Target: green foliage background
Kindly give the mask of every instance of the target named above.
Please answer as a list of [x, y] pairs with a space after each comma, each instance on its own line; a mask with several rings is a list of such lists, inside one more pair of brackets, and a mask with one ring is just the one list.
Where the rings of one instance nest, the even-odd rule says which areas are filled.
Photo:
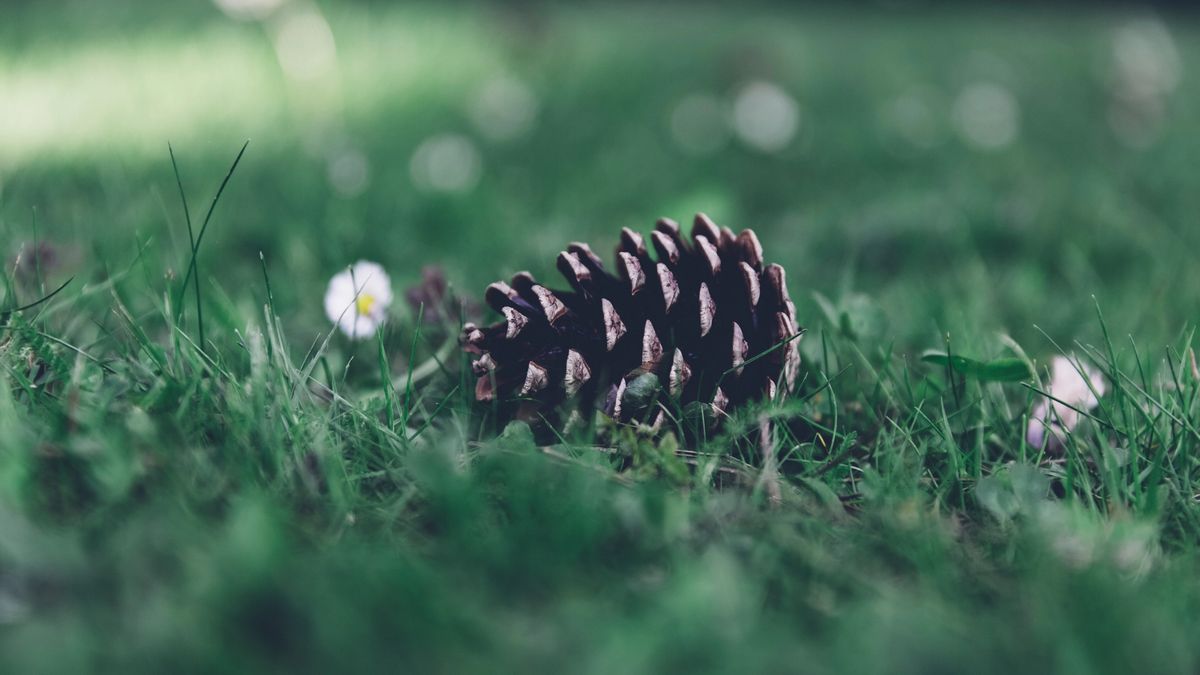
[[[1200, 303], [1195, 157], [1200, 156], [1197, 27], [1192, 18], [1116, 8], [790, 8], [786, 6], [297, 3], [329, 26], [337, 60], [314, 79], [290, 79], [277, 52], [279, 23], [234, 20], [206, 2], [17, 3], [0, 9], [0, 236], [7, 307], [32, 301], [71, 276], [75, 281], [45, 305], [8, 317], [0, 338], [0, 653], [4, 672], [509, 671], [1195, 672], [1200, 665], [1198, 394], [1191, 333]], [[628, 471], [585, 439], [545, 449], [516, 426], [494, 440], [471, 406], [452, 352], [453, 324], [423, 327], [402, 306], [377, 346], [330, 338], [320, 301], [330, 275], [362, 256], [384, 264], [398, 289], [418, 282], [422, 265], [437, 262], [465, 295], [521, 268], [550, 279], [555, 254], [572, 239], [609, 249], [622, 225], [646, 230], [659, 215], [684, 220], [701, 209], [731, 227], [755, 227], [770, 259], [784, 264], [805, 327], [806, 382], [790, 404], [766, 411], [782, 422], [783, 504], [768, 505], [761, 472], [734, 437], [714, 438], [685, 464], [665, 447], [631, 436], [616, 451], [638, 458]], [[762, 153], [732, 135], [711, 154], [688, 154], [672, 137], [671, 114], [681, 99], [698, 92], [728, 100], [754, 80], [773, 81], [799, 102], [799, 133], [781, 153]], [[1025, 445], [1023, 427], [1053, 354], [1074, 351], [1105, 372], [1111, 391], [1059, 457]], [[1168, 34], [1181, 78], [1160, 96], [1161, 120], [1142, 144], [1114, 133], [1114, 48], [1130, 29]], [[1019, 135], [992, 151], [970, 144], [952, 112], [963, 91], [982, 81], [1003, 87], [1018, 104]], [[491, 141], [470, 115], [481, 87], [502, 74], [520, 79], [537, 96], [537, 116], [527, 136]], [[174, 145], [193, 217], [198, 220], [244, 139], [252, 142], [218, 207], [198, 258], [206, 341], [199, 343], [193, 295], [181, 293], [190, 248], [166, 143]], [[479, 153], [479, 182], [466, 192], [429, 192], [413, 176], [414, 151], [442, 133], [464, 139]], [[347, 192], [330, 181], [331, 161], [367, 167], [367, 181]], [[1011, 372], [1017, 358], [1039, 373], [1025, 384], [986, 381], [979, 373]], [[922, 112], [918, 142], [896, 125], [904, 101]], [[749, 486], [716, 490], [707, 476], [722, 467], [749, 478]], [[947, 350], [985, 364], [955, 371], [922, 353]], [[39, 243], [53, 246], [55, 259], [30, 257]]]

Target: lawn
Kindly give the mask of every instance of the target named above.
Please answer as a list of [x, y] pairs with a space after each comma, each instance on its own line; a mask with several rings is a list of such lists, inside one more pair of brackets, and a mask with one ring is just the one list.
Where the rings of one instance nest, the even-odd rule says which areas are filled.
[[[2, 672], [1195, 672], [1200, 669], [1200, 389], [1193, 330], [1200, 311], [1200, 194], [1192, 183], [1200, 150], [1200, 26], [1194, 18], [1120, 7], [838, 6], [595, 3], [165, 2], [52, 0], [0, 8], [0, 663]], [[767, 260], [785, 265], [803, 336], [801, 380], [785, 399], [739, 411], [713, 436], [612, 429], [602, 422], [550, 442], [476, 404], [468, 357], [457, 348], [460, 321], [480, 311], [485, 285], [524, 269], [561, 287], [554, 258], [570, 241], [587, 241], [607, 260], [623, 226], [647, 233], [663, 215], [688, 224], [696, 212], [759, 235]], [[322, 306], [329, 278], [361, 258], [382, 264], [398, 295], [379, 335], [355, 343], [332, 327]], [[1052, 359], [1066, 354], [1097, 374], [1103, 390], [1058, 448], [1029, 443], [1028, 424], [1052, 388]], [[437, 265], [466, 309], [438, 314], [404, 298]], [[770, 418], [779, 464], [764, 461], [750, 431]], [[194, 257], [192, 244], [221, 190]]]

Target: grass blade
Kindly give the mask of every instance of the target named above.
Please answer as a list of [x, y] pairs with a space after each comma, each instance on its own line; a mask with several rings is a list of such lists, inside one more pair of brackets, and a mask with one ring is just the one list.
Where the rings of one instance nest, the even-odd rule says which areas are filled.
[[[198, 276], [197, 269], [197, 262], [198, 252], [216, 207], [222, 195], [240, 162], [249, 144], [249, 139], [242, 146], [221, 183], [211, 203], [199, 230], [194, 239], [188, 268], [185, 274], [176, 302], [176, 322], [182, 310], [183, 296], [193, 276]], [[196, 295], [198, 319], [198, 330], [199, 344], [202, 350], [204, 345], [203, 324], [200, 314], [201, 297], [198, 278], [196, 284]], [[189, 223], [189, 235], [191, 230]]]

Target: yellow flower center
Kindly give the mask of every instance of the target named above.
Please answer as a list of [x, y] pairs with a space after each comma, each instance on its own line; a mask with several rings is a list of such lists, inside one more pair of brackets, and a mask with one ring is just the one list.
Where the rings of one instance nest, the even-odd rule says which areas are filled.
[[376, 303], [376, 299], [373, 295], [366, 293], [360, 293], [356, 300], [356, 310], [360, 316], [368, 316]]

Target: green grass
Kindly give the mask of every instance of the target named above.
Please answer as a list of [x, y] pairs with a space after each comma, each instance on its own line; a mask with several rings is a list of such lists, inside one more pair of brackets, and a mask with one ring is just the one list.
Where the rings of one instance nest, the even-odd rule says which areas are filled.
[[[1107, 118], [1114, 37], [1145, 15], [1112, 9], [1069, 15], [1037, 8], [868, 11], [609, 6], [528, 10], [323, 2], [338, 60], [319, 80], [296, 85], [281, 70], [266, 26], [231, 21], [203, 3], [21, 4], [0, 25], [0, 248], [6, 259], [0, 309], [32, 303], [74, 276], [62, 293], [0, 321], [0, 661], [3, 672], [469, 671], [702, 672], [1195, 672], [1200, 666], [1200, 378], [1192, 351], [1200, 298], [1194, 171], [1200, 115], [1198, 27], [1188, 16], [1167, 20], [1183, 78], [1164, 100], [1159, 136], [1145, 148], [1124, 145]], [[497, 432], [471, 400], [453, 322], [425, 324], [402, 302], [379, 340], [355, 345], [330, 332], [320, 301], [330, 275], [362, 256], [382, 262], [399, 290], [418, 282], [422, 264], [437, 262], [464, 296], [521, 268], [551, 279], [555, 254], [571, 239], [609, 249], [625, 224], [645, 231], [659, 215], [684, 220], [698, 209], [761, 235], [768, 259], [785, 264], [805, 335], [803, 383], [788, 400], [737, 416], [725, 434], [681, 451], [629, 432], [615, 447], [597, 447], [585, 436], [542, 447], [519, 425]], [[801, 104], [799, 137], [781, 154], [760, 154], [734, 138], [712, 155], [688, 156], [671, 139], [672, 106], [692, 91], [728, 96], [746, 79], [776, 80]], [[1057, 457], [1025, 444], [1025, 424], [1055, 353], [1074, 353], [1104, 372], [1110, 390]], [[950, 110], [963, 88], [978, 80], [1003, 84], [1019, 103], [1019, 135], [1009, 147], [975, 149], [955, 129]], [[481, 83], [502, 72], [523, 78], [541, 102], [530, 134], [504, 143], [486, 139], [466, 111]], [[480, 182], [464, 194], [428, 193], [413, 180], [409, 158], [427, 137], [461, 133], [480, 153]], [[981, 381], [920, 358], [945, 350], [1011, 370], [1014, 358], [1035, 363], [1037, 376], [1022, 382]], [[741, 435], [763, 414], [773, 417], [780, 454], [780, 504]], [[905, 95], [928, 106], [931, 146], [914, 146], [897, 135], [885, 112]], [[357, 195], [338, 191], [327, 177], [329, 160], [351, 150], [367, 161], [369, 181]], [[252, 139], [196, 249], [208, 206], [246, 137]], [[52, 245], [57, 257], [28, 264], [36, 243]]]

